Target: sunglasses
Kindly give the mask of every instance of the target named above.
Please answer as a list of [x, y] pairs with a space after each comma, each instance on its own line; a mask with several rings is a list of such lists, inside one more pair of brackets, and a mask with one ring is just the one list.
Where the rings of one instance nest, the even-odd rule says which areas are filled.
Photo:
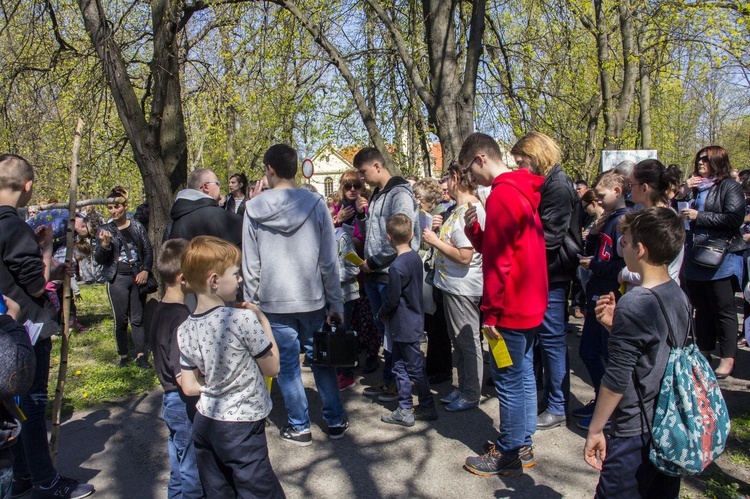
[[360, 183], [353, 183], [355, 184], [349, 183], [343, 184], [344, 190], [349, 190], [353, 189], [355, 190], [359, 190], [362, 188], [362, 184]]
[[703, 156], [699, 157], [699, 159], [700, 162], [708, 163], [709, 161], [709, 157], [707, 156]]

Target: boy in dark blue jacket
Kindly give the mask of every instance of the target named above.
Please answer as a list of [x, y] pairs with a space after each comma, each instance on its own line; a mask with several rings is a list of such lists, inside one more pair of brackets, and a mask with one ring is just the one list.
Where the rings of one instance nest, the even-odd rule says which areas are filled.
[[[579, 356], [586, 366], [597, 396], [608, 357], [607, 344], [609, 333], [598, 321], [594, 310], [598, 298], [613, 292], [619, 297], [619, 286], [618, 275], [625, 265], [619, 240], [622, 235], [617, 228], [620, 218], [629, 211], [626, 205], [626, 195], [628, 191], [628, 181], [624, 176], [614, 171], [610, 171], [602, 175], [595, 187], [599, 202], [605, 211], [587, 237], [585, 244], [585, 257], [580, 258], [580, 266], [592, 272], [586, 288], [587, 305], [585, 318], [579, 350]], [[573, 413], [575, 417], [583, 418], [577, 425], [584, 429], [588, 429], [594, 409], [595, 400]]]
[[[389, 268], [389, 280], [386, 298], [377, 314], [378, 318], [386, 324], [386, 337], [384, 341], [384, 348], [392, 352], [394, 374], [399, 395], [399, 408], [393, 412], [381, 415], [382, 422], [413, 427], [415, 419], [426, 420], [436, 420], [437, 416], [425, 371], [424, 361], [420, 348], [420, 342], [424, 329], [424, 317], [422, 301], [423, 268], [421, 259], [417, 253], [411, 249], [410, 242], [413, 236], [412, 223], [409, 217], [403, 214], [396, 214], [387, 221], [386, 230], [390, 244], [396, 249], [398, 255]], [[418, 393], [419, 406], [413, 407], [411, 384], [413, 380]]]

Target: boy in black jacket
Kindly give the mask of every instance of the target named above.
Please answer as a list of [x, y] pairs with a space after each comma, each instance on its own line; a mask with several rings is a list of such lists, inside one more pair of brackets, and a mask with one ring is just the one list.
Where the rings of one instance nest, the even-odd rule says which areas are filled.
[[[628, 181], [624, 176], [612, 170], [602, 175], [595, 188], [599, 201], [605, 212], [586, 238], [585, 254], [590, 256], [580, 257], [581, 268], [593, 271], [586, 288], [587, 302], [585, 319], [579, 350], [579, 357], [584, 362], [597, 395], [608, 357], [607, 349], [608, 331], [597, 321], [594, 309], [598, 298], [612, 292], [619, 294], [619, 286], [618, 275], [625, 265], [619, 240], [622, 234], [617, 230], [619, 220], [628, 211], [625, 201], [628, 190]], [[595, 400], [573, 413], [574, 417], [582, 418], [577, 425], [584, 429], [588, 429], [594, 409]]]
[[[398, 257], [390, 264], [387, 296], [376, 316], [387, 325], [384, 349], [392, 351], [393, 367], [399, 398], [399, 408], [393, 412], [380, 416], [383, 422], [405, 426], [414, 426], [414, 419], [435, 420], [437, 416], [425, 371], [425, 366], [420, 347], [420, 342], [424, 329], [424, 316], [422, 302], [423, 269], [421, 258], [409, 245], [413, 235], [412, 222], [409, 217], [403, 214], [396, 214], [389, 219], [386, 225], [386, 230], [388, 239], [397, 252]], [[412, 380], [417, 388], [420, 406], [413, 408], [411, 385]]]

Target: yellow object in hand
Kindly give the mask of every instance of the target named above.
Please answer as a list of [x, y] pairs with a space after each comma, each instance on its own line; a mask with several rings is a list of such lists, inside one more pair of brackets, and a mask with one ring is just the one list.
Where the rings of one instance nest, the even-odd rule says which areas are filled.
[[273, 379], [272, 377], [265, 377], [267, 388], [270, 395], [272, 389]]
[[355, 265], [359, 265], [364, 262], [363, 261], [355, 252], [350, 252], [343, 256], [346, 260]]
[[508, 350], [507, 346], [501, 334], [498, 339], [492, 339], [487, 336], [486, 332], [482, 329], [484, 335], [488, 342], [489, 347], [498, 368], [505, 368], [513, 365], [513, 362]]

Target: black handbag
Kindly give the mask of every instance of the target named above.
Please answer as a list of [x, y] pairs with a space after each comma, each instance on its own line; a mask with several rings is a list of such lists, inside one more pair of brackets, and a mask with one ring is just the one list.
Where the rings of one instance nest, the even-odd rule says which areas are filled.
[[726, 240], [718, 238], [712, 238], [707, 235], [701, 234], [697, 234], [693, 236], [692, 255], [693, 262], [701, 266], [709, 268], [717, 268], [721, 266], [728, 250], [729, 244]]
[[358, 365], [359, 345], [359, 339], [356, 331], [346, 330], [340, 325], [330, 325], [325, 321], [321, 329], [313, 333], [313, 353], [312, 360], [313, 364], [324, 367], [355, 367]]

